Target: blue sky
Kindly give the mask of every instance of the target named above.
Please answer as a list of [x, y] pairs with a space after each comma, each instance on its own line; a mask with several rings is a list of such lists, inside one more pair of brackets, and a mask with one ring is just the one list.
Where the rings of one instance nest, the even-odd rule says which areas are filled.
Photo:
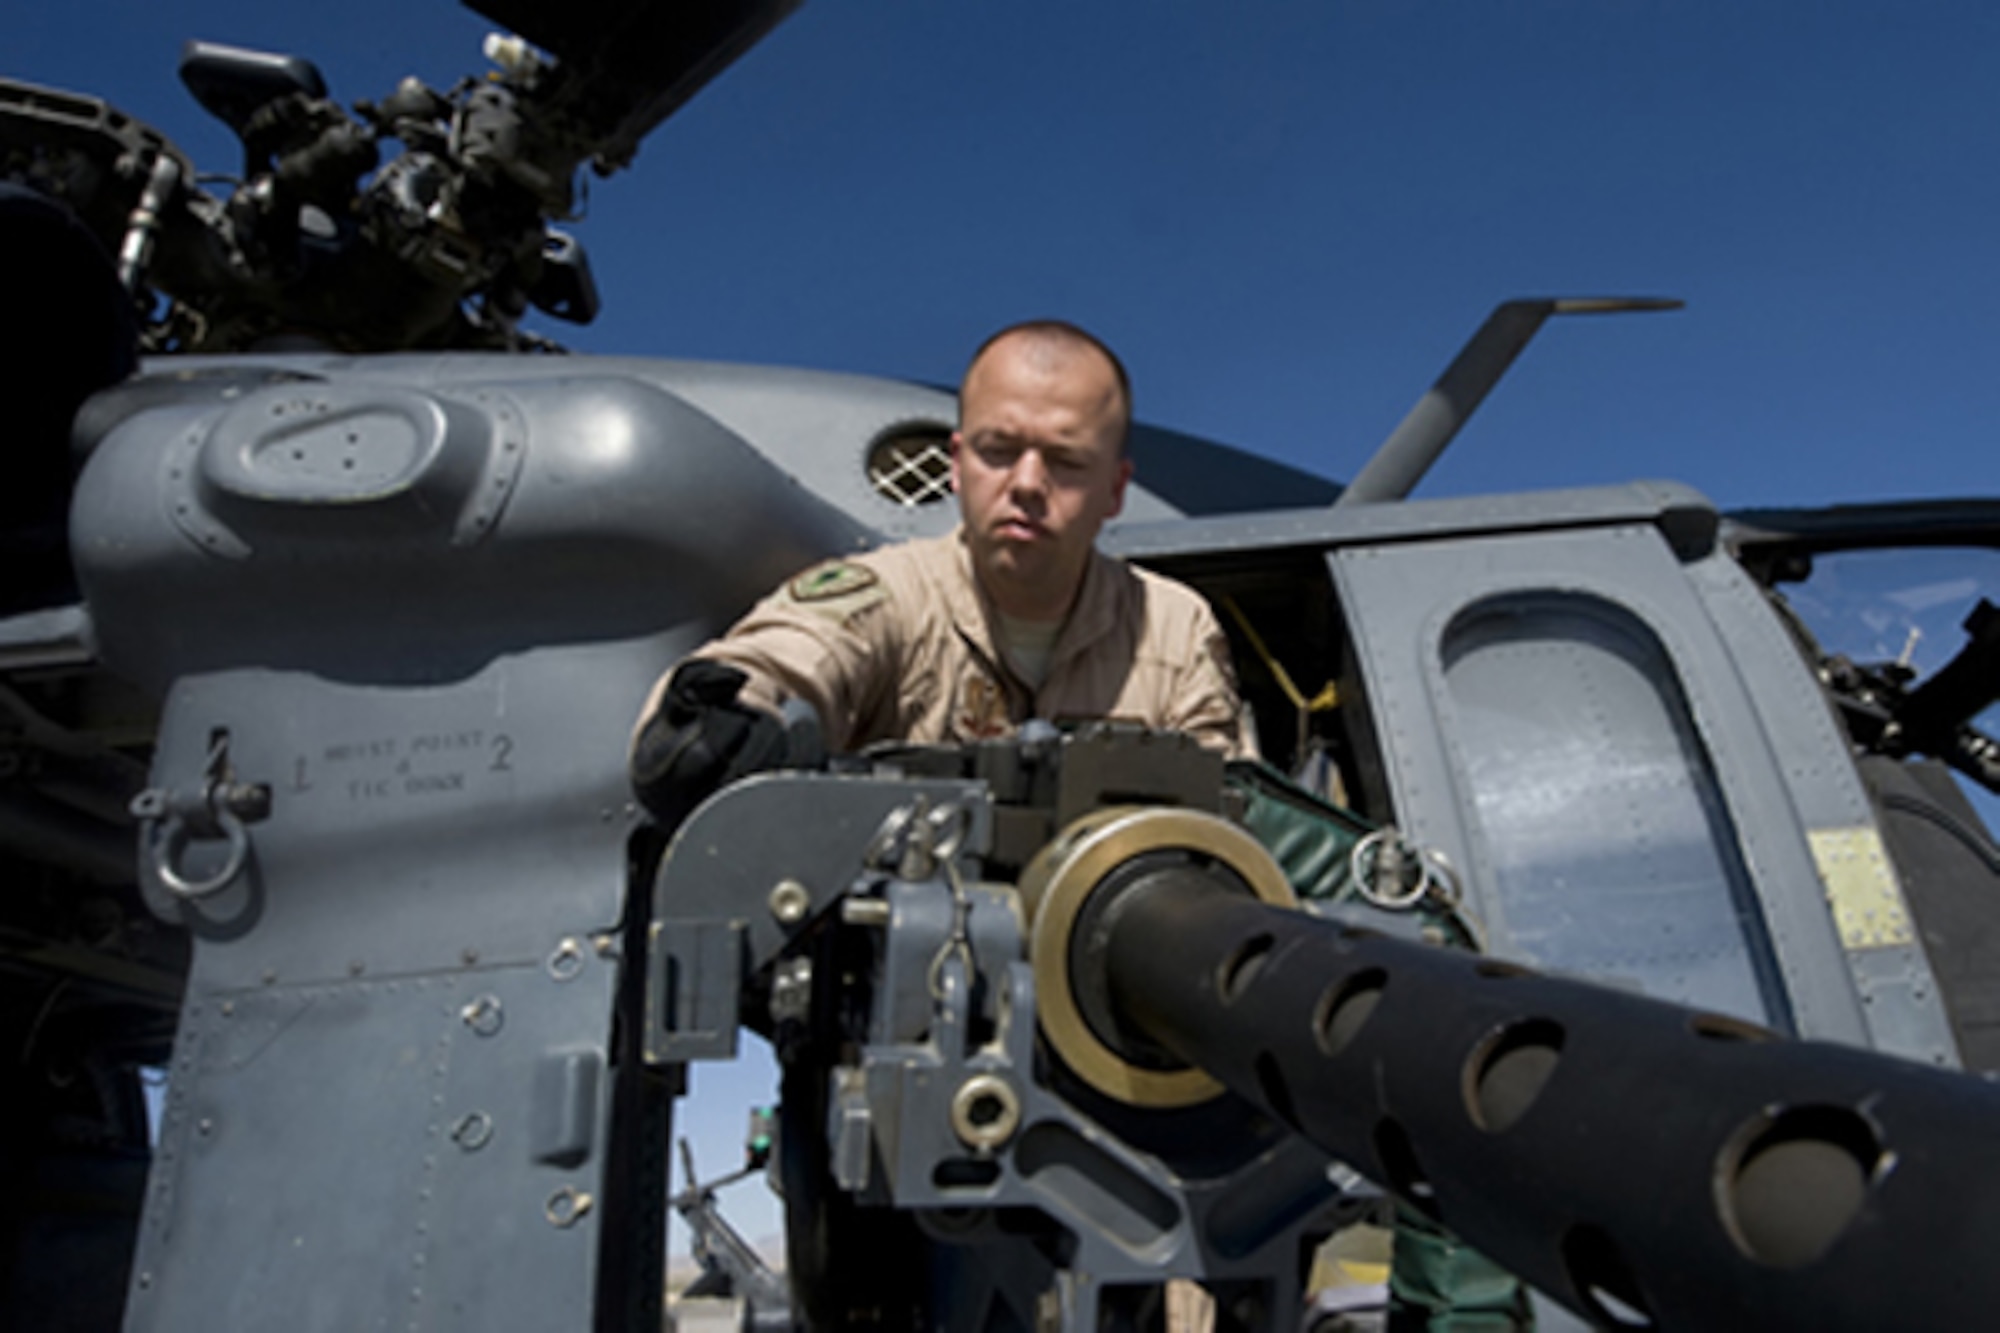
[[[1732, 507], [2000, 493], [2000, 236], [2000, 8], [1967, 0], [1783, 3], [1772, 0], [1264, 0], [814, 0], [650, 138], [630, 171], [591, 184], [590, 218], [573, 229], [590, 251], [607, 310], [588, 330], [550, 329], [578, 350], [795, 364], [949, 383], [984, 332], [1016, 318], [1055, 313], [1094, 328], [1122, 351], [1133, 371], [1141, 417], [1348, 477], [1497, 301], [1532, 294], [1647, 294], [1685, 298], [1685, 312], [1551, 322], [1420, 491], [1428, 496], [1673, 477]], [[234, 170], [235, 140], [184, 93], [173, 71], [182, 39], [199, 37], [308, 55], [342, 101], [383, 95], [407, 72], [441, 88], [478, 69], [486, 21], [443, 0], [296, 5], [244, 0], [75, 0], [16, 4], [0, 48], [0, 73], [97, 95], [168, 132], [207, 170]], [[754, 1075], [716, 1079], [703, 1163], [728, 1163]]]

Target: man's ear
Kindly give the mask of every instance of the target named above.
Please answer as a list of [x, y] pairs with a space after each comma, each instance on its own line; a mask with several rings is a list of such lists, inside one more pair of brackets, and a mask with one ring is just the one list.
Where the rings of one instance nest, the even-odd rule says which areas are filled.
[[1119, 459], [1118, 470], [1112, 488], [1112, 498], [1110, 506], [1105, 515], [1106, 519], [1117, 516], [1121, 512], [1125, 490], [1134, 473], [1134, 462], [1128, 457]]
[[950, 468], [949, 475], [951, 490], [955, 493], [960, 492], [960, 459], [963, 446], [963, 437], [960, 431], [954, 430], [949, 438], [949, 458]]

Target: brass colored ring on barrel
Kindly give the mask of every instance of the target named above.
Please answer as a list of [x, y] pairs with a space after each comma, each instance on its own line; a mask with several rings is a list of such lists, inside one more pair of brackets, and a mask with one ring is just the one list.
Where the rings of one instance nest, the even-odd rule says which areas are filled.
[[1098, 1038], [1085, 1019], [1072, 988], [1069, 972], [1069, 939], [1089, 895], [1116, 867], [1144, 853], [1172, 849], [1194, 850], [1228, 866], [1262, 902], [1296, 907], [1295, 895], [1273, 858], [1250, 834], [1217, 815], [1180, 807], [1107, 807], [1076, 820], [1031, 861], [1021, 880], [1033, 917], [1031, 953], [1040, 1023], [1052, 1046], [1071, 1070], [1097, 1090], [1130, 1105], [1172, 1109], [1208, 1101], [1223, 1091], [1222, 1085], [1201, 1069], [1153, 1070], [1136, 1066]]

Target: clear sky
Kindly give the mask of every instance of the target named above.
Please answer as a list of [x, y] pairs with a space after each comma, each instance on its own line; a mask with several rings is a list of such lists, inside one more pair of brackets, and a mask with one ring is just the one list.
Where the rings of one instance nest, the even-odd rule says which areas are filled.
[[[591, 184], [590, 218], [579, 226], [607, 303], [594, 327], [541, 326], [579, 350], [783, 363], [951, 383], [978, 339], [1007, 320], [1053, 313], [1105, 335], [1131, 364], [1140, 416], [1346, 478], [1498, 300], [1544, 294], [1646, 294], [1686, 299], [1682, 313], [1552, 321], [1421, 490], [1427, 496], [1673, 477], [1732, 507], [2000, 493], [2000, 234], [2000, 8], [1977, 0], [1255, 0], [814, 0], [649, 139], [631, 170]], [[0, 48], [0, 73], [99, 95], [165, 131], [209, 171], [237, 167], [235, 140], [184, 93], [174, 74], [180, 41], [191, 36], [288, 51], [316, 60], [339, 100], [383, 96], [407, 72], [440, 87], [479, 69], [484, 20], [443, 0], [284, 4], [266, 0], [15, 0]], [[739, 1125], [731, 1106], [703, 1163], [724, 1166]]]

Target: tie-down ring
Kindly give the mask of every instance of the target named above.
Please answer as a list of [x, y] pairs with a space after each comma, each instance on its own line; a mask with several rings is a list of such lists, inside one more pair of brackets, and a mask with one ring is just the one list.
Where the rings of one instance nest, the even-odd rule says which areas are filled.
[[177, 867], [193, 836], [188, 821], [178, 814], [169, 813], [162, 819], [146, 819], [142, 821], [141, 844], [150, 858], [152, 869], [159, 881], [170, 893], [184, 900], [198, 900], [211, 896], [229, 885], [242, 873], [248, 857], [249, 837], [243, 821], [231, 811], [224, 809], [215, 812], [214, 820], [228, 846], [223, 864], [215, 873], [199, 878], [189, 878]]

